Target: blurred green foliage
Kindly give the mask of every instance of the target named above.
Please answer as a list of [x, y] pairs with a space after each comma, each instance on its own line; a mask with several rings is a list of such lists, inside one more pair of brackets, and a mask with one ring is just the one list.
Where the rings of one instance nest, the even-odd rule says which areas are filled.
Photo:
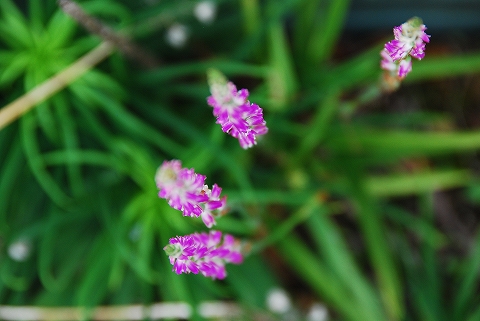
[[[440, 115], [415, 112], [410, 115], [385, 114], [376, 120], [369, 119], [369, 113], [356, 111], [382, 94], [375, 89], [380, 76], [379, 55], [382, 43], [333, 64], [334, 54], [349, 6], [348, 0], [266, 0], [217, 1], [217, 19], [204, 25], [193, 17], [194, 1], [180, 0], [147, 1], [97, 0], [78, 2], [84, 10], [117, 31], [124, 33], [163, 62], [156, 68], [146, 68], [118, 53], [0, 131], [0, 303], [14, 305], [61, 306], [77, 305], [86, 306], [185, 301], [195, 305], [204, 300], [231, 300], [251, 310], [265, 310], [266, 295], [272, 288], [299, 285], [315, 299], [325, 302], [334, 320], [479, 320], [480, 314], [478, 290], [480, 235], [475, 227], [468, 250], [446, 251], [456, 241], [435, 223], [435, 204], [439, 190], [468, 187], [468, 203], [480, 202], [479, 182], [469, 166], [455, 160], [480, 148], [480, 131], [434, 130]], [[199, 220], [183, 217], [158, 197], [153, 175], [164, 159], [181, 159], [184, 165], [206, 175], [208, 184], [219, 183], [228, 197], [231, 213], [219, 220], [217, 228], [251, 242], [252, 250], [242, 266], [227, 266], [228, 276], [222, 283], [196, 275], [175, 275], [162, 249], [171, 237], [205, 229]], [[51, 0], [29, 0], [22, 8], [10, 0], [0, 0], [0, 98], [3, 106], [63, 69], [101, 42], [100, 38], [85, 31]], [[240, 148], [237, 141], [222, 133], [204, 99], [209, 95], [204, 71], [209, 67], [218, 68], [240, 87], [251, 90], [250, 100], [262, 106], [270, 132], [247, 152]], [[480, 72], [480, 53], [437, 57], [428, 53], [425, 61], [415, 62], [406, 84]], [[187, 25], [190, 37], [184, 48], [172, 48], [164, 39], [166, 31], [175, 22]], [[419, 206], [409, 210], [394, 200], [408, 195]], [[20, 244], [27, 249], [22, 257], [11, 253]], [[432, 43], [441, 36], [432, 34]]]

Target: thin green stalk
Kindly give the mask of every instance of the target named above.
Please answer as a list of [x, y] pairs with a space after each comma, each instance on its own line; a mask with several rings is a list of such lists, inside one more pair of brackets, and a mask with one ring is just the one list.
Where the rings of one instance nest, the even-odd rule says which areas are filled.
[[285, 237], [297, 226], [303, 222], [315, 212], [318, 210], [318, 206], [319, 202], [314, 195], [305, 205], [295, 212], [290, 216], [282, 223], [273, 230], [268, 236], [261, 240], [255, 243], [252, 247], [251, 253], [253, 254], [261, 251], [268, 246], [278, 242]]

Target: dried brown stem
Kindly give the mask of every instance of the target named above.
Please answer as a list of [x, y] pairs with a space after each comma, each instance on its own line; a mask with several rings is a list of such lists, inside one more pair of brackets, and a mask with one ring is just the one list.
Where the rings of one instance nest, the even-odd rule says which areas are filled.
[[96, 34], [104, 40], [113, 43], [122, 52], [127, 56], [137, 61], [146, 67], [151, 68], [159, 66], [159, 62], [149, 53], [126, 37], [117, 33], [97, 19], [89, 15], [75, 2], [71, 0], [57, 0], [59, 7], [92, 34]]

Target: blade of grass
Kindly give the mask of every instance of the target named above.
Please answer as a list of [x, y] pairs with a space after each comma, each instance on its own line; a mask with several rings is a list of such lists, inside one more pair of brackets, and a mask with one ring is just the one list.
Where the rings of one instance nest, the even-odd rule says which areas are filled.
[[326, 13], [320, 24], [311, 32], [310, 38], [308, 45], [307, 53], [311, 64], [317, 65], [317, 64], [325, 61], [330, 57], [342, 29], [344, 20], [348, 11], [350, 0], [330, 0]]
[[12, 48], [27, 48], [32, 46], [32, 37], [30, 29], [27, 21], [24, 16], [18, 8], [9, 0], [0, 1], [0, 12], [3, 12], [2, 18], [3, 21], [0, 22], [0, 35], [6, 42], [10, 44]]
[[[442, 303], [442, 278], [437, 268], [436, 248], [432, 247], [428, 242], [425, 242], [424, 231], [419, 231], [422, 238], [421, 253], [423, 261], [423, 266], [425, 270], [424, 283], [426, 285], [422, 287], [428, 305], [428, 309], [433, 316], [432, 320], [446, 320], [447, 313], [446, 315], [445, 307]], [[434, 225], [434, 193], [420, 194], [420, 213], [423, 218], [432, 225]]]
[[0, 199], [0, 229], [4, 234], [9, 226], [7, 219], [7, 209], [9, 204], [10, 196], [14, 191], [15, 184], [19, 178], [21, 172], [24, 167], [24, 163], [20, 141], [14, 140], [8, 151], [4, 154], [5, 159], [3, 165], [0, 169], [2, 176], [0, 180], [0, 195], [2, 196]]
[[30, 27], [32, 31], [39, 32], [39, 33], [43, 31], [43, 21], [45, 17], [44, 12], [42, 1], [29, 1], [28, 3], [28, 7]]
[[164, 66], [161, 68], [150, 71], [146, 71], [139, 76], [139, 81], [150, 84], [152, 83], [167, 82], [176, 78], [192, 75], [205, 75], [205, 71], [209, 68], [214, 68], [222, 71], [225, 75], [230, 76], [241, 75], [264, 78], [270, 73], [270, 66], [249, 64], [241, 62], [215, 59], [206, 61], [184, 63], [168, 66]]
[[439, 231], [433, 226], [428, 222], [421, 218], [414, 216], [410, 213], [398, 207], [392, 205], [382, 204], [382, 209], [390, 220], [395, 222], [399, 224], [403, 227], [422, 237], [423, 241], [427, 244], [429, 244], [432, 248], [439, 249], [447, 244], [447, 237]]
[[349, 151], [359, 153], [369, 153], [377, 155], [403, 157], [414, 155], [431, 155], [470, 151], [480, 149], [480, 131], [466, 132], [432, 132], [394, 131], [383, 131], [377, 130], [366, 132], [362, 129], [349, 127], [343, 134], [334, 135], [326, 142], [330, 148], [336, 151], [341, 152]]
[[64, 152], [67, 160], [66, 164], [67, 175], [72, 195], [77, 196], [83, 193], [85, 190], [81, 172], [80, 163], [73, 161], [75, 156], [74, 152], [79, 146], [79, 139], [76, 126], [76, 123], [72, 118], [70, 107], [66, 98], [64, 95], [59, 94], [53, 97], [53, 105], [58, 115], [58, 121], [60, 125], [60, 129], [62, 132], [63, 143], [65, 148]]
[[475, 321], [480, 320], [480, 306], [477, 304], [475, 309], [474, 312], [471, 313], [467, 319], [464, 320], [468, 321]]
[[376, 197], [381, 197], [402, 196], [452, 188], [460, 187], [468, 185], [472, 180], [472, 173], [468, 170], [441, 170], [443, 171], [425, 172], [421, 172], [408, 175], [406, 174], [398, 174], [380, 177], [371, 176], [365, 179], [364, 185], [368, 193]]
[[83, 96], [88, 98], [90, 102], [93, 102], [101, 106], [104, 110], [116, 123], [120, 127], [128, 132], [128, 133], [142, 138], [165, 151], [171, 155], [178, 155], [184, 152], [184, 147], [174, 141], [162, 133], [161, 133], [132, 114], [128, 112], [120, 102], [101, 92], [86, 86], [84, 86], [79, 94], [83, 94]]
[[[44, 132], [49, 140], [53, 142], [58, 142], [60, 138], [59, 131], [52, 112], [52, 107], [50, 101], [43, 101], [37, 105], [37, 107], [34, 111], [35, 116], [38, 123], [39, 128]], [[25, 91], [29, 92], [33, 88], [44, 80], [45, 78], [41, 69], [37, 69], [30, 64], [24, 77], [24, 85]]]
[[296, 73], [294, 69], [293, 60], [287, 44], [285, 33], [283, 29], [283, 22], [279, 21], [276, 21], [271, 23], [268, 29], [268, 32], [270, 44], [270, 56], [271, 72], [269, 76], [268, 82], [270, 89], [270, 94], [275, 103], [278, 107], [282, 107], [289, 102], [297, 91], [299, 86]]
[[[107, 277], [110, 271], [113, 256], [113, 252], [111, 246], [112, 243], [106, 232], [97, 236], [91, 249], [89, 257], [86, 261], [88, 268], [82, 278], [76, 289], [76, 303], [81, 306], [92, 308], [94, 307], [103, 301], [108, 291]], [[88, 310], [85, 310], [85, 318], [92, 312]]]
[[119, 171], [121, 168], [119, 163], [118, 165], [118, 160], [112, 155], [101, 151], [81, 149], [82, 150], [72, 150], [68, 151], [62, 150], [54, 151], [42, 154], [43, 161], [46, 166], [57, 165], [61, 165], [73, 163], [74, 164], [84, 164], [88, 165], [97, 166], [109, 167]]
[[314, 148], [324, 139], [330, 124], [338, 111], [339, 103], [339, 92], [335, 91], [327, 95], [319, 104], [311, 122], [310, 123], [307, 128], [303, 138], [300, 143], [297, 154], [294, 156], [298, 159], [293, 163], [301, 162], [307, 155], [311, 155]]
[[305, 281], [321, 298], [330, 303], [332, 307], [342, 315], [347, 320], [358, 321], [369, 320], [362, 313], [362, 308], [356, 305], [349, 294], [337, 278], [310, 250], [305, 247], [304, 243], [291, 234], [279, 240], [277, 247], [285, 260]]
[[[315, 21], [318, 17], [319, 9], [319, 5], [323, 0], [305, 0], [300, 2], [296, 9], [296, 18], [294, 22], [294, 36], [293, 40], [295, 48], [295, 56], [298, 58], [304, 57], [306, 53], [306, 50], [309, 38], [311, 35]], [[300, 62], [305, 59], [296, 59]]]
[[404, 308], [402, 304], [402, 290], [394, 263], [392, 254], [385, 239], [384, 224], [377, 205], [372, 198], [364, 189], [362, 185], [362, 177], [358, 169], [352, 166], [346, 169], [351, 183], [352, 193], [352, 198], [358, 215], [358, 219], [375, 275], [385, 309], [390, 320], [400, 320], [404, 314]]
[[314, 213], [318, 210], [318, 201], [315, 196], [309, 198], [309, 201], [305, 205], [291, 215], [272, 231], [263, 239], [253, 244], [251, 251], [252, 254], [260, 252], [268, 246], [278, 242], [283, 238], [290, 234], [293, 229], [300, 224], [306, 220]]
[[436, 79], [448, 77], [453, 77], [463, 75], [474, 74], [480, 72], [480, 53], [468, 53], [470, 54], [458, 55], [451, 55], [443, 57], [432, 57], [428, 56], [424, 61], [414, 63], [412, 71], [405, 80], [406, 83], [415, 82], [431, 79]]
[[[453, 317], [467, 320], [465, 315], [469, 306], [475, 306], [472, 301], [473, 298], [477, 297], [477, 290], [478, 280], [480, 276], [480, 231], [477, 232], [475, 243], [472, 246], [469, 256], [465, 262], [466, 266], [465, 270], [460, 270], [461, 272], [459, 275], [460, 283], [454, 299], [453, 302]], [[480, 316], [480, 309], [477, 309], [472, 315], [469, 320], [477, 320], [473, 316]]]
[[22, 118], [21, 127], [21, 133], [23, 148], [28, 164], [31, 170], [38, 182], [45, 192], [55, 203], [61, 207], [69, 203], [70, 199], [62, 190], [52, 177], [47, 171], [41, 157], [37, 140], [36, 139], [35, 121], [32, 115], [27, 115]]
[[345, 288], [352, 294], [362, 311], [360, 314], [366, 316], [366, 320], [385, 320], [386, 318], [382, 308], [379, 303], [379, 299], [366, 277], [361, 274], [357, 264], [351, 254], [351, 252], [343, 240], [339, 230], [333, 225], [328, 216], [328, 212], [327, 208], [323, 206], [318, 206], [318, 212], [308, 218], [305, 225], [310, 232], [312, 238], [316, 244], [319, 252], [324, 254], [324, 262], [329, 265], [330, 270], [336, 275]]
[[247, 35], [253, 35], [256, 31], [260, 29], [261, 22], [260, 13], [260, 8], [258, 0], [241, 0], [240, 5], [241, 3], [242, 12], [244, 23], [244, 30]]
[[89, 219], [83, 215], [67, 215], [51, 210], [49, 219], [42, 222], [38, 225], [41, 235], [39, 243], [37, 267], [39, 279], [44, 287], [50, 291], [56, 293], [60, 293], [73, 285], [75, 277], [79, 270], [78, 262], [82, 260], [91, 247], [89, 240], [81, 237], [86, 234], [76, 227], [85, 226], [85, 220]]

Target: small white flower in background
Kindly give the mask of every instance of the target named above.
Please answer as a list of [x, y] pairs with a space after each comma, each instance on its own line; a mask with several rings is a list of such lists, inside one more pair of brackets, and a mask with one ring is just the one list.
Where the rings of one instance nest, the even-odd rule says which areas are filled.
[[166, 35], [166, 40], [171, 46], [175, 48], [179, 48], [183, 47], [186, 43], [188, 38], [188, 30], [186, 26], [181, 24], [176, 23], [176, 24], [171, 25], [168, 29]]
[[215, 18], [216, 16], [216, 11], [217, 9], [216, 4], [212, 1], [201, 1], [195, 6], [194, 10], [194, 14], [197, 19], [201, 22], [207, 24], [211, 23]]
[[270, 290], [268, 294], [267, 295], [267, 306], [269, 310], [275, 313], [283, 314], [289, 311], [291, 307], [291, 302], [289, 297], [285, 290], [284, 290], [280, 288], [275, 288], [271, 290]]
[[14, 261], [22, 262], [26, 260], [29, 256], [31, 251], [31, 245], [29, 241], [24, 239], [20, 239], [9, 245], [8, 249], [8, 253], [11, 259], [16, 260]]
[[311, 306], [306, 319], [308, 321], [327, 321], [328, 319], [328, 311], [326, 307], [322, 304], [318, 303], [316, 303]]

